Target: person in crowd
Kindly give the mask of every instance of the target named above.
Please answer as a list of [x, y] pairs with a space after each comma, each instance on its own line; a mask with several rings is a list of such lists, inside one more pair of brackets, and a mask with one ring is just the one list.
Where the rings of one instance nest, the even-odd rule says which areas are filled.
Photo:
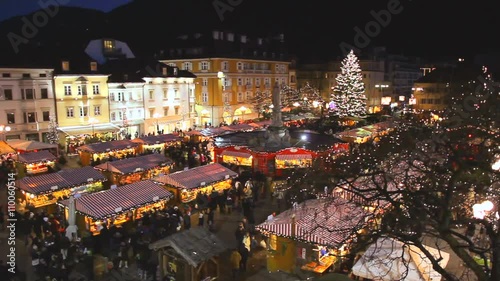
[[186, 210], [185, 214], [183, 219], [184, 227], [185, 230], [189, 230], [191, 227], [191, 214], [190, 210]]
[[240, 280], [239, 279], [239, 275], [242, 257], [237, 248], [234, 248], [231, 253], [230, 259], [232, 270], [232, 276], [234, 281]]
[[126, 242], [122, 242], [120, 245], [120, 247], [118, 255], [120, 259], [119, 264], [119, 268], [122, 268], [123, 266], [126, 268], [128, 268], [129, 257], [128, 256], [129, 248], [127, 243]]
[[211, 231], [215, 230], [214, 220], [214, 216], [215, 212], [213, 210], [209, 209], [206, 211], [208, 212], [207, 221], [208, 226]]
[[199, 226], [203, 227], [204, 225], [204, 211], [202, 210], [200, 210], [198, 218], [198, 226]]

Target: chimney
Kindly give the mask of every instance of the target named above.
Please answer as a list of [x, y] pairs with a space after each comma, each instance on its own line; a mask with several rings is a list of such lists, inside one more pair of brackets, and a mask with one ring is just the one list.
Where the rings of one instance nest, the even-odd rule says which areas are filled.
[[62, 71], [69, 71], [70, 69], [69, 61], [62, 61]]
[[92, 72], [96, 72], [97, 70], [97, 62], [91, 62], [90, 65], [90, 69]]
[[163, 76], [167, 76], [167, 67], [163, 67], [162, 70], [162, 74]]

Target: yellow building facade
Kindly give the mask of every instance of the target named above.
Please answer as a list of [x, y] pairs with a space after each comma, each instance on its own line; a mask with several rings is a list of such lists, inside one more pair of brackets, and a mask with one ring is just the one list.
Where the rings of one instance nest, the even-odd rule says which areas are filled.
[[232, 58], [202, 58], [200, 59], [188, 59], [162, 60], [163, 63], [189, 71], [196, 75], [195, 84], [195, 109], [197, 116], [196, 122], [198, 126], [212, 125], [217, 126], [222, 123], [229, 123], [255, 119], [259, 115], [254, 109], [251, 101], [257, 92], [266, 92], [270, 93], [275, 83], [290, 84], [290, 62], [284, 61], [259, 60]]
[[109, 75], [101, 74], [75, 74], [60, 74], [54, 75], [54, 89], [56, 102], [57, 116], [60, 131], [64, 132], [68, 136], [89, 135], [93, 134], [115, 132], [120, 128], [110, 123], [109, 104], [109, 94], [107, 82]]

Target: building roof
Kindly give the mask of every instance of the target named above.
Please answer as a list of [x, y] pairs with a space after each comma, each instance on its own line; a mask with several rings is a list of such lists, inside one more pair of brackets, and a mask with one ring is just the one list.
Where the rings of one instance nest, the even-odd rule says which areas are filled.
[[[272, 233], [279, 236], [291, 237], [294, 231], [295, 233], [294, 238], [300, 240], [310, 243], [317, 243], [323, 245], [336, 247], [340, 246], [344, 243], [359, 229], [365, 225], [365, 220], [369, 214], [359, 205], [355, 203], [339, 197], [328, 197], [328, 198], [308, 200], [300, 204], [295, 208], [290, 209], [255, 227], [260, 231]], [[295, 220], [295, 228], [292, 232], [294, 218]]]
[[44, 161], [53, 161], [57, 159], [57, 157], [53, 155], [53, 154], [46, 150], [40, 150], [42, 151], [35, 152], [31, 152], [20, 154], [19, 153], [17, 161], [21, 163], [28, 164], [36, 163]]
[[[89, 194], [85, 194], [79, 197], [75, 198], [75, 203], [76, 211], [94, 219], [99, 220], [108, 218], [120, 213], [128, 211], [128, 210], [151, 204], [159, 200], [167, 200], [173, 197], [173, 194], [153, 182], [149, 180], [146, 180], [108, 190], [98, 192]], [[60, 205], [65, 206], [69, 206], [69, 200], [64, 200], [59, 202]]]
[[178, 188], [183, 189], [193, 189], [211, 185], [211, 184], [219, 182], [230, 178], [234, 178], [238, 176], [237, 173], [217, 163], [206, 165], [190, 169], [185, 171], [181, 171], [174, 173], [157, 177], [153, 179], [153, 181], [169, 186]]
[[437, 68], [426, 75], [418, 79], [413, 83], [460, 83], [467, 82], [473, 80], [477, 80], [478, 76], [480, 76], [482, 72], [480, 66], [460, 63], [453, 67], [445, 67]]
[[203, 262], [228, 250], [227, 245], [214, 234], [204, 227], [195, 227], [188, 230], [181, 231], [150, 244], [149, 248], [156, 251], [161, 249], [170, 247], [192, 266], [196, 267]]
[[179, 136], [174, 134], [162, 134], [158, 135], [146, 136], [139, 138], [134, 139], [131, 141], [138, 143], [146, 145], [162, 144], [165, 143], [173, 142], [182, 140], [182, 137]]
[[82, 167], [84, 168], [68, 169], [62, 170], [56, 173], [45, 174], [36, 176], [22, 178], [17, 183], [18, 188], [32, 194], [40, 194], [49, 193], [56, 190], [62, 190], [75, 187], [82, 186], [86, 184], [102, 181], [106, 181], [106, 179], [102, 174], [91, 167]]
[[[136, 58], [134, 59], [111, 60], [102, 66], [103, 70], [112, 74], [107, 82], [116, 83], [135, 82], [140, 83], [144, 83], [143, 78], [151, 77], [174, 78], [197, 78], [194, 74], [185, 70], [177, 69], [177, 74], [173, 72], [175, 68], [153, 59]], [[166, 74], [162, 71], [166, 67]]]
[[48, 149], [57, 149], [59, 145], [55, 144], [50, 144], [42, 142], [25, 140], [8, 140], [7, 143], [9, 146], [17, 150], [24, 151], [30, 151]]
[[84, 145], [77, 148], [77, 150], [85, 152], [94, 153], [99, 153], [113, 151], [124, 150], [124, 149], [137, 147], [140, 145], [137, 143], [135, 143], [129, 140], [116, 140], [114, 141], [110, 141], [90, 144]]
[[150, 170], [160, 166], [165, 166], [170, 165], [174, 162], [171, 159], [167, 158], [161, 154], [150, 154], [146, 155], [109, 162], [103, 163], [99, 165], [95, 166], [95, 169], [121, 174], [128, 174]]

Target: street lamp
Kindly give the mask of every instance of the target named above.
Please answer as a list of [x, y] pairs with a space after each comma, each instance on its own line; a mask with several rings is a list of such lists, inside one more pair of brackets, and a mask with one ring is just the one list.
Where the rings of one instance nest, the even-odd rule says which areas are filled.
[[158, 136], [160, 133], [159, 122], [158, 118], [159, 120], [160, 114], [158, 113], [154, 113], [153, 117], [155, 118], [156, 122], [156, 128]]
[[2, 135], [7, 133], [11, 131], [11, 127], [10, 126], [0, 125], [0, 134], [2, 134]]
[[89, 121], [88, 121], [91, 126], [92, 130], [92, 136], [94, 136], [94, 125], [100, 121], [95, 118], [90, 118]]
[[244, 121], [244, 116], [247, 110], [248, 109], [244, 106], [243, 105], [240, 109], [240, 110], [242, 113], [242, 121]]

